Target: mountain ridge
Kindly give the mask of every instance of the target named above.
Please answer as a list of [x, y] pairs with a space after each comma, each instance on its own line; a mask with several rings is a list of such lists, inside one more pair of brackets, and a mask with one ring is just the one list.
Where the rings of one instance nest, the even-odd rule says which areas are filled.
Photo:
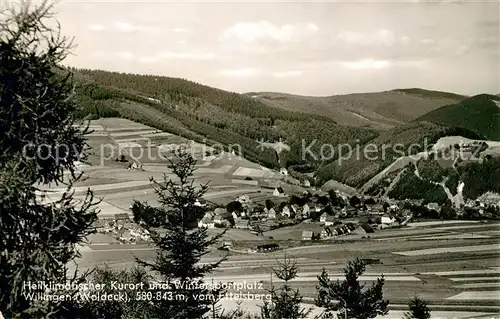
[[[379, 114], [391, 109], [387, 103], [387, 96], [399, 97], [405, 96], [424, 105], [431, 100], [444, 101], [441, 97], [433, 98], [412, 96], [423, 92], [419, 89], [410, 89], [412, 93], [388, 91], [380, 93], [353, 94], [354, 100], [362, 97], [360, 105], [368, 106], [361, 111], [351, 107], [338, 107], [337, 112], [347, 118], [357, 118], [357, 126], [322, 115], [281, 108], [275, 104], [271, 106], [248, 96], [222, 90], [183, 79], [148, 75], [127, 74], [100, 70], [72, 69], [77, 80], [77, 99], [82, 108], [79, 116], [92, 118], [107, 117], [122, 117], [211, 146], [219, 145], [226, 149], [234, 145], [242, 146], [237, 153], [252, 161], [271, 168], [287, 167], [291, 175], [301, 180], [309, 179], [319, 185], [331, 179], [353, 186], [358, 187], [385, 168], [391, 162], [387, 160], [369, 161], [351, 159], [339, 166], [333, 164], [340, 155], [336, 146], [346, 145], [363, 147], [370, 143], [378, 145], [415, 144], [421, 145], [426, 140], [432, 141], [448, 134], [455, 135], [461, 133], [478, 139], [477, 134], [449, 126], [436, 124], [431, 121], [406, 121], [388, 118]], [[324, 145], [330, 145], [335, 151], [330, 158], [305, 156], [303, 148], [314, 141], [311, 151], [317, 155], [321, 154]], [[273, 148], [263, 148], [262, 144], [271, 144], [283, 140], [291, 149], [278, 154]], [[380, 124], [377, 130], [368, 125], [359, 125], [360, 121], [376, 121]], [[381, 94], [384, 99], [379, 103], [372, 100]], [[426, 107], [433, 110], [439, 108], [437, 103]], [[410, 113], [403, 113], [408, 118], [413, 118]], [[456, 102], [458, 97], [453, 95], [452, 101]], [[406, 110], [416, 108], [405, 106]], [[316, 177], [311, 179], [311, 172]]]
[[487, 139], [500, 140], [500, 97], [495, 95], [487, 94], [478, 94], [457, 103], [444, 106], [425, 114], [413, 121], [427, 121], [442, 125], [460, 127], [468, 129], [484, 135]]
[[291, 111], [298, 111], [313, 114], [320, 114], [331, 118], [337, 122], [352, 126], [367, 127], [380, 131], [385, 131], [407, 122], [445, 105], [452, 104], [467, 98], [467, 97], [453, 93], [412, 88], [413, 89], [398, 89], [380, 92], [356, 93], [318, 97], [275, 92], [252, 92], [244, 94], [269, 106], [279, 107]]

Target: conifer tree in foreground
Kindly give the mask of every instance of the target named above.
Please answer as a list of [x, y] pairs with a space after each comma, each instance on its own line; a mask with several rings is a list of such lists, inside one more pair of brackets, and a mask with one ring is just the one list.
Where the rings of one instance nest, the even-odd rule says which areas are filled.
[[[75, 161], [85, 159], [84, 152], [86, 148], [85, 136], [86, 130], [75, 126], [73, 115], [77, 108], [72, 98], [73, 89], [70, 74], [59, 66], [70, 49], [70, 42], [47, 26], [51, 16], [51, 7], [46, 1], [34, 8], [27, 3], [2, 2], [0, 9], [0, 207], [0, 310], [5, 318], [51, 318], [61, 311], [62, 304], [58, 302], [35, 302], [27, 295], [30, 291], [23, 285], [28, 282], [67, 283], [69, 275], [66, 265], [79, 255], [74, 246], [90, 233], [89, 227], [96, 217], [92, 194], [89, 190], [84, 201], [76, 204], [70, 191], [71, 186], [79, 177], [76, 172]], [[41, 202], [37, 187], [55, 183], [68, 185], [68, 191], [59, 196], [51, 203]], [[63, 177], [64, 170], [72, 172], [69, 180]], [[79, 282], [74, 277], [70, 282]], [[30, 292], [45, 291], [38, 289]]]
[[431, 317], [431, 312], [427, 305], [427, 303], [423, 300], [417, 297], [413, 297], [415, 298], [410, 299], [408, 303], [408, 305], [409, 311], [405, 313], [403, 318], [406, 319], [430, 319]]
[[277, 289], [273, 286], [270, 291], [271, 295], [271, 302], [265, 301], [261, 309], [261, 319], [280, 319], [284, 318], [291, 319], [298, 319], [307, 318], [311, 311], [311, 309], [306, 309], [301, 307], [302, 298], [298, 289], [293, 289], [290, 284], [291, 280], [297, 277], [298, 267], [297, 269], [296, 261], [293, 261], [285, 255], [283, 262], [279, 261], [277, 268], [273, 269], [273, 271], [277, 278], [283, 281], [282, 286]]
[[339, 311], [338, 318], [346, 319], [351, 318], [362, 319], [375, 318], [380, 315], [386, 315], [388, 312], [388, 307], [389, 302], [383, 298], [383, 293], [384, 277], [379, 278], [371, 287], [367, 287], [359, 282], [359, 278], [365, 271], [365, 264], [362, 260], [356, 259], [349, 262], [344, 270], [345, 280], [341, 282], [338, 280], [335, 282], [330, 281], [328, 274], [324, 268], [322, 274], [318, 276], [319, 284], [317, 287], [318, 295], [315, 305], [326, 308], [325, 315], [326, 318], [333, 318], [332, 311]]
[[223, 258], [214, 263], [200, 264], [201, 257], [208, 253], [210, 247], [218, 242], [223, 233], [210, 237], [205, 228], [197, 228], [197, 221], [203, 217], [206, 208], [196, 205], [198, 199], [202, 197], [208, 189], [207, 184], [195, 188], [193, 176], [196, 160], [188, 153], [180, 149], [170, 161], [175, 180], [170, 178], [165, 173], [163, 182], [153, 181], [160, 206], [153, 207], [146, 203], [135, 201], [132, 208], [135, 221], [141, 224], [150, 232], [151, 238], [157, 250], [155, 262], [137, 261], [142, 265], [152, 270], [161, 283], [168, 285], [168, 290], [163, 287], [156, 292], [162, 294], [162, 300], [157, 301], [152, 305], [151, 318], [200, 318], [212, 308], [214, 299], [220, 298], [221, 291], [212, 288], [211, 283], [204, 283], [203, 277], [218, 267]]

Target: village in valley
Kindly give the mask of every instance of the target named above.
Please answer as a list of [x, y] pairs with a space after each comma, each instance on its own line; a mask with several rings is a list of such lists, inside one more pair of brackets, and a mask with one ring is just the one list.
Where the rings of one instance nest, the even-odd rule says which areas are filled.
[[[422, 200], [410, 200], [400, 201], [388, 198], [376, 198], [368, 196], [349, 195], [337, 190], [324, 191], [318, 190], [305, 181], [301, 184], [306, 189], [300, 194], [287, 194], [281, 186], [277, 187], [266, 193], [259, 192], [248, 195], [237, 196], [224, 205], [201, 199], [196, 201], [195, 205], [207, 211], [198, 222], [198, 228], [217, 229], [236, 229], [263, 237], [270, 241], [275, 239], [267, 234], [277, 229], [294, 226], [302, 231], [300, 237], [284, 238], [290, 240], [300, 240], [305, 244], [309, 241], [318, 241], [360, 239], [369, 239], [372, 233], [379, 233], [387, 229], [398, 229], [406, 227], [408, 223], [423, 220], [463, 219], [468, 220], [494, 220], [500, 218], [500, 195], [485, 196], [479, 201], [468, 201], [459, 208], [451, 207], [432, 202], [426, 203]], [[95, 228], [100, 233], [110, 235], [122, 243], [147, 243], [150, 239], [148, 232], [130, 219], [129, 214], [122, 213], [97, 221]], [[266, 245], [254, 246], [253, 251], [263, 252]], [[221, 246], [226, 249], [232, 246], [231, 241], [225, 241]], [[134, 162], [129, 169], [140, 169]], [[286, 169], [282, 169], [280, 174], [287, 175]], [[275, 243], [274, 248], [280, 248]]]

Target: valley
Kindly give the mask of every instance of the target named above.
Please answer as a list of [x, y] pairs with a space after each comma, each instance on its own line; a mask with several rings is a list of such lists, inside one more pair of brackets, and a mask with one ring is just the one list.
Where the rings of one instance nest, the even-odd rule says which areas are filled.
[[[405, 227], [381, 229], [367, 236], [353, 233], [316, 242], [302, 239], [306, 230], [322, 231], [321, 223], [303, 221], [295, 225], [264, 231], [261, 236], [250, 228], [228, 228], [222, 240], [231, 243], [234, 248], [229, 250], [229, 257], [208, 280], [245, 284], [245, 288], [262, 285], [262, 289], [236, 289], [233, 293], [246, 296], [248, 300], [236, 303], [234, 298], [222, 300], [220, 304], [229, 309], [239, 306], [250, 311], [257, 311], [259, 303], [255, 296], [265, 294], [270, 284], [270, 274], [284, 254], [298, 262], [299, 272], [291, 287], [300, 288], [306, 307], [313, 307], [317, 313], [322, 310], [312, 305], [315, 294], [316, 277], [324, 267], [333, 279], [342, 279], [341, 271], [346, 262], [356, 257], [378, 260], [379, 264], [368, 265], [366, 274], [359, 279], [368, 284], [384, 273], [386, 280], [385, 295], [391, 302], [391, 318], [400, 316], [408, 298], [416, 294], [429, 301], [431, 309], [442, 318], [464, 318], [472, 316], [488, 316], [500, 310], [498, 295], [498, 241], [500, 234], [499, 222], [451, 221], [411, 222]], [[293, 195], [300, 195], [305, 191], [322, 192], [311, 187], [301, 186], [299, 181], [290, 176], [254, 163], [231, 152], [212, 153], [215, 148], [123, 118], [102, 118], [91, 121], [88, 141], [92, 148], [88, 163], [79, 166], [87, 179], [74, 185], [76, 199], [89, 187], [103, 200], [98, 206], [100, 210], [99, 217], [103, 222], [115, 220], [122, 215], [131, 216], [130, 207], [134, 200], [145, 201], [154, 205], [158, 205], [149, 177], [161, 180], [163, 176], [172, 177], [167, 159], [172, 151], [184, 147], [198, 160], [194, 178], [198, 184], [209, 182], [210, 188], [203, 198], [211, 205], [223, 205], [247, 195], [251, 202], [262, 203], [266, 200], [288, 200]], [[151, 261], [155, 250], [146, 242], [128, 242], [113, 236], [100, 233], [89, 237], [86, 245], [79, 248], [83, 256], [77, 262], [80, 271], [107, 264], [114, 269], [133, 267], [135, 257]], [[274, 242], [282, 248], [274, 252], [260, 253], [251, 252], [252, 247]], [[431, 149], [446, 148], [457, 143], [458, 137], [443, 137]], [[209, 262], [223, 255], [223, 252], [214, 247], [203, 260]], [[405, 165], [392, 164], [376, 177], [380, 179]], [[64, 189], [52, 188], [46, 195], [46, 200], [54, 200]], [[413, 156], [399, 159], [395, 162], [416, 161], [428, 153], [420, 153]], [[281, 199], [272, 194], [277, 187], [282, 187], [287, 195]], [[221, 231], [216, 228], [209, 228], [210, 234], [214, 235]], [[126, 157], [124, 162], [117, 161], [122, 153]], [[273, 279], [273, 284], [279, 285], [279, 280]], [[347, 220], [362, 223], [353, 218]]]

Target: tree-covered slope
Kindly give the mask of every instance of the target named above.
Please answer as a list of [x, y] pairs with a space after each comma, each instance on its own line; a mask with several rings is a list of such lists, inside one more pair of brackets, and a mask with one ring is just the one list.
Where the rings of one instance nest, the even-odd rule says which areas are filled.
[[431, 202], [443, 203], [447, 200], [447, 196], [442, 186], [435, 184], [443, 182], [453, 196], [457, 193], [457, 186], [460, 181], [464, 182], [463, 196], [468, 199], [475, 199], [488, 192], [500, 192], [500, 158], [493, 157], [482, 161], [471, 162], [464, 165], [460, 165], [454, 168], [444, 168], [438, 164], [438, 161], [434, 159], [420, 160], [417, 165], [419, 176], [416, 175], [414, 169], [408, 169], [394, 187], [389, 193], [389, 197], [400, 199], [424, 199]]
[[455, 104], [445, 106], [430, 112], [418, 118], [414, 121], [427, 121], [442, 125], [460, 127], [471, 130], [483, 135], [487, 138], [493, 140], [500, 140], [500, 97], [494, 95], [484, 94], [480, 94], [472, 97]]
[[[322, 145], [328, 143], [335, 144], [353, 144], [358, 140], [364, 143], [376, 137], [377, 133], [371, 129], [342, 125], [324, 116], [289, 111], [269, 106], [242, 95], [213, 88], [182, 79], [156, 76], [125, 74], [95, 70], [73, 70], [77, 84], [77, 99], [82, 107], [79, 116], [89, 115], [93, 117], [123, 117], [201, 142], [231, 146], [237, 149], [240, 145], [242, 154], [249, 159], [270, 167], [277, 167], [305, 162], [315, 167], [319, 165], [318, 161], [302, 159], [302, 143], [310, 143], [316, 141], [313, 148], [317, 153]], [[273, 149], [261, 147], [260, 141], [271, 143], [281, 140], [292, 148], [278, 155]]]
[[399, 89], [390, 91], [369, 93], [360, 93], [330, 96], [321, 97], [296, 95], [273, 92], [252, 92], [244, 95], [270, 106], [279, 107], [283, 109], [323, 115], [331, 118], [338, 122], [353, 126], [369, 127], [379, 130], [388, 130], [425, 114], [442, 106], [456, 103], [468, 97], [446, 92], [432, 91], [421, 89]]
[[372, 178], [396, 161], [400, 157], [414, 154], [428, 150], [440, 137], [458, 135], [478, 140], [481, 136], [465, 129], [442, 126], [428, 122], [413, 122], [395, 128], [382, 134], [368, 143], [364, 144], [360, 142], [359, 147], [355, 148], [350, 151], [351, 156], [347, 157], [348, 152], [343, 155], [346, 159], [332, 161], [319, 169], [316, 174], [318, 179], [323, 182], [333, 179], [354, 187], [361, 187]]

